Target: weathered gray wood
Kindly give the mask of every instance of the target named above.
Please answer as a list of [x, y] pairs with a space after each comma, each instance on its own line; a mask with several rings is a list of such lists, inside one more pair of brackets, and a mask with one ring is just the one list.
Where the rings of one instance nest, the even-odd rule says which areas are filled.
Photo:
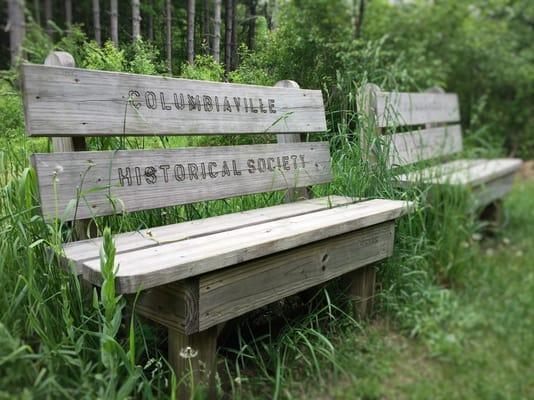
[[497, 178], [479, 185], [473, 188], [472, 193], [474, 197], [474, 206], [478, 208], [484, 207], [502, 198], [512, 190], [515, 181], [516, 173], [515, 172], [501, 176]]
[[[290, 217], [309, 213], [352, 203], [357, 199], [339, 196], [325, 197], [239, 212], [163, 226], [115, 235], [113, 239], [117, 254], [154, 246], [231, 230]], [[80, 274], [81, 273], [82, 263], [87, 260], [97, 258], [102, 244], [102, 238], [86, 240], [63, 244], [65, 258], [75, 263]]]
[[462, 151], [462, 137], [460, 124], [451, 126], [437, 127], [411, 132], [393, 134], [386, 138], [388, 150], [388, 167], [409, 165], [420, 161], [433, 159], [460, 152]]
[[[186, 335], [171, 328], [168, 329], [168, 360], [175, 373], [178, 382], [183, 381], [178, 388], [177, 398], [181, 400], [199, 398], [189, 391], [198, 387], [198, 383], [202, 383], [208, 386], [208, 399], [215, 399], [216, 391], [215, 380], [217, 357], [217, 339], [219, 331], [216, 326], [205, 331], [196, 334]], [[194, 382], [190, 382], [189, 375], [193, 375]], [[190, 359], [186, 357], [189, 353]]]
[[[287, 202], [309, 198], [310, 196], [309, 190], [305, 187], [299, 187], [301, 188], [291, 189], [286, 193], [286, 200]], [[295, 133], [291, 134], [277, 134], [277, 141], [279, 144], [288, 143], [298, 143], [304, 141], [303, 136], [306, 134], [302, 133]], [[290, 80], [283, 80], [278, 82], [273, 86], [277, 87], [288, 88], [301, 89], [297, 82]]]
[[394, 222], [388, 222], [355, 231], [255, 260], [216, 272], [200, 276], [199, 281], [199, 327], [201, 331], [221, 322], [234, 318], [245, 313], [327, 281], [348, 272], [390, 256], [393, 250]]
[[400, 184], [424, 183], [462, 185], [467, 185], [473, 187], [486, 183], [503, 176], [514, 173], [520, 168], [522, 161], [518, 159], [495, 159], [491, 160], [487, 159], [460, 160], [431, 167], [401, 175], [396, 178]]
[[373, 305], [375, 292], [376, 270], [375, 265], [368, 265], [348, 273], [342, 278], [347, 284], [347, 295], [352, 302], [353, 312], [354, 316], [361, 318], [368, 317], [372, 309]]
[[38, 177], [42, 211], [46, 218], [60, 217], [66, 220], [134, 211], [263, 192], [282, 190], [327, 182], [331, 181], [330, 156], [327, 141], [313, 143], [273, 144], [152, 150], [33, 154], [32, 159]]
[[379, 127], [413, 125], [432, 123], [458, 122], [460, 119], [458, 98], [456, 94], [452, 93], [413, 93], [391, 92], [375, 92], [376, 100], [377, 123]]
[[[406, 202], [391, 200], [370, 200], [359, 203], [316, 212], [312, 215], [307, 214], [211, 235], [140, 250], [117, 255], [116, 262], [119, 266], [116, 277], [118, 291], [129, 293], [172, 282], [223, 268], [228, 266], [338, 235], [395, 219], [406, 212], [411, 204]], [[83, 263], [83, 276], [88, 280], [97, 284], [101, 283], [100, 259], [93, 259]]]
[[40, 136], [152, 135], [168, 135], [274, 133], [321, 132], [327, 130], [321, 91], [210, 82], [80, 69], [53, 67], [25, 64], [22, 68], [22, 89], [25, 103], [26, 127], [29, 135]]

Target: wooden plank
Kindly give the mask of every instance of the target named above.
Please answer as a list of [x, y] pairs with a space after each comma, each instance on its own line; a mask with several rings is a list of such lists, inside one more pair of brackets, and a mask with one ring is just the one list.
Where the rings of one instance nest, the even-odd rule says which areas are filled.
[[460, 125], [453, 125], [451, 126], [439, 127], [404, 133], [399, 133], [393, 134], [386, 138], [387, 143], [388, 167], [409, 165], [421, 161], [441, 157], [462, 151], [462, 134]]
[[[116, 278], [118, 292], [133, 293], [139, 289], [146, 289], [216, 270], [267, 255], [286, 250], [376, 224], [395, 219], [406, 212], [410, 206], [409, 202], [377, 199], [307, 214], [234, 230], [130, 252], [117, 255], [115, 260], [118, 267]], [[96, 284], [101, 284], [100, 259], [93, 259], [83, 263], [83, 277]]]
[[353, 270], [388, 257], [393, 253], [394, 222], [387, 222], [328, 239], [245, 263], [213, 273], [202, 275], [199, 279], [199, 327], [201, 331], [221, 322], [234, 318], [245, 313], [327, 281]]
[[48, 219], [59, 217], [68, 220], [150, 209], [235, 196], [301, 187], [331, 181], [330, 156], [327, 141], [314, 143], [272, 144], [171, 149], [161, 150], [108, 151], [43, 154], [33, 154], [32, 161], [37, 172], [43, 216]]
[[510, 174], [507, 174], [473, 188], [472, 194], [474, 198], [474, 205], [478, 208], [486, 206], [495, 201], [502, 198], [512, 190], [516, 175], [514, 172]]
[[25, 107], [26, 128], [30, 136], [91, 136], [114, 135], [183, 135], [206, 134], [243, 134], [321, 132], [326, 131], [326, 125], [322, 95], [320, 91], [289, 88], [246, 85], [189, 80], [157, 76], [152, 76], [25, 64], [22, 68], [22, 89]]
[[[356, 199], [340, 196], [330, 196], [314, 199], [239, 212], [157, 227], [114, 235], [113, 239], [117, 254], [183, 240], [259, 224], [293, 216], [301, 215], [330, 208], [353, 203]], [[80, 273], [84, 261], [98, 257], [102, 242], [102, 238], [85, 240], [63, 244], [64, 255], [66, 259], [74, 262]]]
[[149, 319], [181, 333], [192, 332], [197, 332], [199, 316], [198, 311], [198, 306], [199, 292], [198, 279], [191, 278], [148, 290], [141, 293], [136, 304], [135, 310], [141, 315]]
[[391, 92], [375, 92], [376, 100], [377, 123], [379, 127], [426, 124], [429, 123], [437, 123], [456, 122], [460, 121], [459, 105], [457, 95], [453, 93], [413, 93]]
[[495, 159], [491, 160], [485, 159], [474, 159], [472, 160], [457, 160], [453, 163], [448, 163], [401, 175], [396, 178], [400, 182], [404, 184], [412, 184], [414, 183], [464, 185], [474, 187], [493, 180], [505, 175], [516, 172], [521, 167], [522, 161], [518, 159]]

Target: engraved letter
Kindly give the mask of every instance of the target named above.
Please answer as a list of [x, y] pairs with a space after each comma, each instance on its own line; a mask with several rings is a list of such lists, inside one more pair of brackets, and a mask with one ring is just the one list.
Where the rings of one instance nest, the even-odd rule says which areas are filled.
[[141, 185], [141, 172], [140, 167], [136, 167], [134, 168], [136, 181], [137, 185]]
[[214, 168], [216, 168], [217, 164], [216, 162], [209, 162], [208, 165], [208, 173], [211, 178], [216, 178], [218, 174], [218, 172], [214, 172], [213, 169]]
[[258, 161], [258, 167], [257, 167], [259, 172], [265, 172], [266, 170], [266, 162], [264, 158], [258, 158], [257, 163]]
[[226, 161], [223, 161], [222, 170], [222, 177], [229, 176], [231, 175], [230, 170]]
[[284, 170], [290, 170], [289, 161], [289, 156], [282, 156], [282, 158], [283, 166]]
[[198, 166], [194, 163], [188, 163], [188, 171], [190, 180], [197, 179], [198, 181]]
[[135, 97], [139, 98], [140, 96], [140, 95], [139, 91], [135, 90], [130, 90], [128, 94], [130, 105], [132, 105], [134, 108], [139, 109], [141, 105], [141, 103], [137, 101], [135, 103], [133, 98]]
[[185, 179], [185, 169], [183, 165], [181, 164], [176, 164], [174, 167], [174, 176], [177, 181], [184, 181]]
[[211, 112], [213, 109], [213, 104], [212, 100], [210, 96], [204, 95], [203, 98], [204, 110], [207, 112]]
[[274, 163], [275, 159], [273, 157], [269, 157], [268, 159], [267, 157], [267, 169], [270, 171], [274, 171], [273, 165], [272, 164]]
[[275, 104], [275, 99], [268, 99], [268, 104], [269, 112], [272, 113], [276, 113]]
[[161, 105], [163, 110], [171, 110], [171, 106], [166, 104], [165, 99], [164, 93], [162, 92], [160, 92], [160, 97]]
[[294, 169], [296, 170], [298, 169], [297, 160], [298, 159], [297, 155], [291, 155], [291, 159], [293, 160]]
[[264, 107], [262, 99], [260, 97], [259, 102], [260, 111], [263, 113], [267, 113], [267, 111]]
[[237, 112], [241, 111], [240, 110], [240, 102], [241, 98], [239, 97], [233, 97], [234, 102]]
[[200, 97], [198, 94], [195, 98], [195, 96], [188, 95], [189, 111], [197, 109], [199, 111], [201, 111]]
[[157, 172], [156, 168], [152, 166], [150, 166], [145, 168], [145, 172], [144, 173], [146, 182], [150, 184], [155, 184], [157, 180], [156, 172]]
[[147, 107], [147, 108], [152, 109], [156, 109], [157, 105], [157, 101], [155, 93], [151, 91], [147, 91], [145, 94], [145, 99]]
[[176, 93], [174, 93], [174, 103], [175, 107], [179, 110], [183, 110], [185, 107], [185, 103], [184, 96], [181, 92], [180, 95], [180, 100], [178, 100], [178, 97]]
[[249, 159], [248, 161], [247, 159], [247, 164], [249, 173], [255, 173], [256, 169], [254, 160], [253, 159]]
[[233, 112], [232, 111], [231, 106], [229, 101], [227, 97], [225, 95], [223, 106], [223, 111]]
[[168, 180], [168, 171], [170, 167], [170, 165], [160, 165], [159, 167], [163, 172], [164, 180], [167, 184]]
[[234, 176], [240, 176], [242, 174], [240, 170], [238, 169], [236, 160], [232, 160], [232, 163]]
[[124, 174], [122, 168], [118, 168], [118, 172], [119, 180], [121, 186], [124, 186], [124, 182], [126, 179], [128, 186], [131, 186], [132, 182], [131, 175], [130, 167], [126, 167], [125, 169], [125, 173]]
[[302, 168], [305, 168], [305, 156], [303, 155], [299, 155], [300, 158], [302, 162]]

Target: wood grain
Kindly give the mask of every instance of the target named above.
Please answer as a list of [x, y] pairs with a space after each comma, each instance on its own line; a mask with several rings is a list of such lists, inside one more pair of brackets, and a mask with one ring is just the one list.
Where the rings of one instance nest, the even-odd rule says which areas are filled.
[[488, 205], [502, 198], [511, 191], [515, 180], [516, 172], [504, 175], [473, 188], [472, 193], [474, 200], [474, 207], [480, 208]]
[[431, 123], [459, 122], [460, 118], [458, 98], [456, 94], [452, 93], [413, 93], [391, 92], [375, 92], [376, 100], [376, 111], [377, 123], [379, 127], [426, 124]]
[[32, 159], [38, 178], [42, 212], [46, 219], [58, 217], [68, 220], [143, 210], [249, 194], [288, 189], [322, 183], [331, 181], [330, 156], [327, 142], [228, 146], [158, 150], [80, 152], [72, 153], [34, 154]]
[[431, 167], [401, 175], [396, 178], [400, 184], [424, 183], [460, 185], [465, 185], [473, 187], [486, 183], [503, 176], [515, 173], [521, 167], [522, 161], [518, 159], [513, 159], [484, 159], [460, 160]]
[[353, 270], [388, 257], [393, 253], [394, 222], [387, 222], [328, 239], [245, 263], [213, 273], [202, 275], [199, 279], [199, 327], [201, 331], [221, 322], [234, 318], [245, 313], [327, 281]]
[[91, 136], [114, 135], [184, 135], [207, 134], [244, 134], [322, 132], [327, 130], [321, 91], [279, 87], [269, 87], [189, 80], [164, 77], [24, 64], [22, 68], [22, 89], [25, 106], [26, 128], [29, 135], [38, 136]]
[[[306, 214], [330, 208], [353, 203], [356, 199], [339, 196], [328, 196], [314, 199], [239, 212], [157, 227], [114, 235], [113, 239], [117, 254], [184, 240], [232, 230], [289, 217]], [[81, 273], [83, 261], [99, 257], [99, 252], [102, 245], [102, 238], [96, 238], [63, 244], [64, 256], [67, 260], [76, 263], [77, 270]]]
[[[116, 278], [118, 291], [128, 293], [161, 285], [205, 273], [278, 252], [301, 246], [306, 244], [395, 219], [404, 214], [411, 205], [407, 202], [391, 200], [370, 200], [363, 202], [298, 216], [210, 235], [117, 255], [116, 262], [118, 268]], [[93, 259], [83, 263], [83, 277], [96, 284], [101, 284], [100, 259]]]
[[420, 161], [433, 159], [460, 152], [462, 151], [462, 136], [460, 124], [450, 126], [431, 128], [412, 132], [391, 134], [385, 138], [388, 152], [388, 167], [409, 165]]

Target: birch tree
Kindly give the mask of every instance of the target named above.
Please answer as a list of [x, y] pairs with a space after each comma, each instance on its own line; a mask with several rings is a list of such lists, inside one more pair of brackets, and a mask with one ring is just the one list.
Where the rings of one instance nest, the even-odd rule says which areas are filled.
[[215, 0], [214, 5], [214, 21], [213, 34], [212, 51], [212, 55], [216, 62], [220, 62], [220, 50], [221, 28], [221, 16], [222, 0]]

